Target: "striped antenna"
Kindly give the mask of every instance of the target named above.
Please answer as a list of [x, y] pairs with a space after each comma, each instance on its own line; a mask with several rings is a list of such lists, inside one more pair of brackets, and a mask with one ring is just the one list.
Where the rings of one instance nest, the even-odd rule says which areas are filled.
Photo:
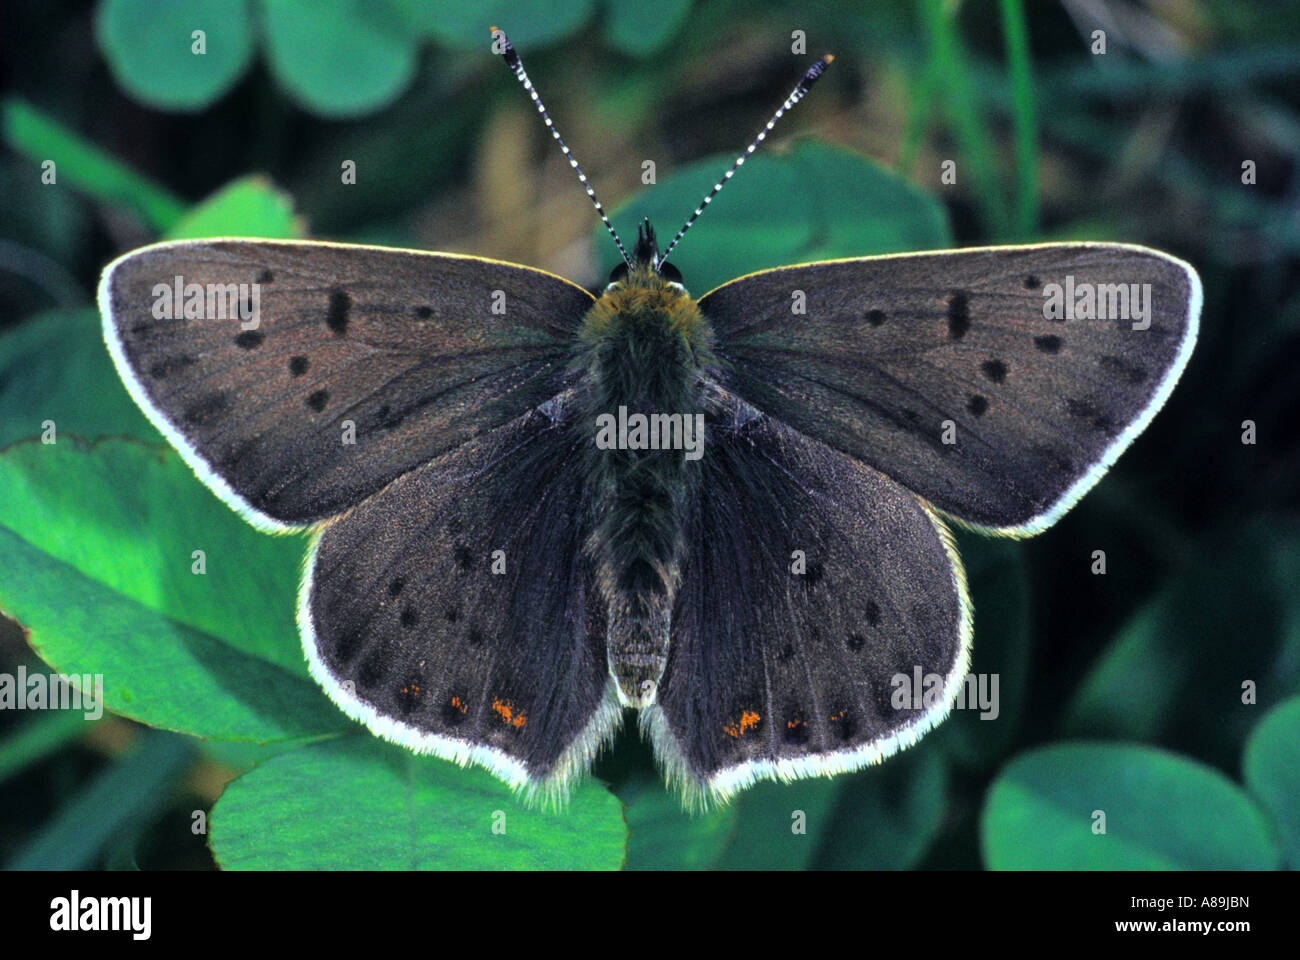
[[554, 138], [582, 184], [586, 192], [628, 266], [632, 267], [632, 262], [589, 181], [553, 123], [544, 105], [529, 78], [515, 49], [502, 30], [493, 25], [490, 29], [494, 42], [500, 40], [502, 54], [513, 73], [528, 93]]
[[783, 115], [805, 96], [835, 58], [828, 54], [815, 63], [805, 74], [785, 101], [776, 111], [746, 150], [742, 153], [696, 209], [677, 234], [659, 259], [660, 263], [664, 262], [683, 236], [723, 187], [766, 138]]

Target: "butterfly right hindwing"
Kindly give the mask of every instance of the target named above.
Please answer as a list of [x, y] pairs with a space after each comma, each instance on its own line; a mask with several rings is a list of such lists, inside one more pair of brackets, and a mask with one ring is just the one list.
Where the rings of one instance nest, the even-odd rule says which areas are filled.
[[[733, 429], [716, 424], [711, 432], [697, 512], [689, 533], [689, 556], [673, 615], [672, 644], [657, 703], [643, 717], [670, 777], [697, 799], [723, 799], [759, 778], [788, 779], [854, 770], [909, 745], [947, 714], [968, 664], [971, 615], [961, 568], [945, 527], [920, 500], [880, 473], [751, 410], [753, 418]], [[897, 703], [899, 676], [911, 687], [919, 673], [927, 686]]]

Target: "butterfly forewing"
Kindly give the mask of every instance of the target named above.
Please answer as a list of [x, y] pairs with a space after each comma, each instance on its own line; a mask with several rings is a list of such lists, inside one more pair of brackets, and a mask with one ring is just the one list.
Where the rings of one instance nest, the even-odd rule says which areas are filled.
[[[756, 273], [727, 284], [702, 297], [699, 304], [715, 330], [731, 389], [766, 413], [884, 472], [959, 520], [999, 532], [1028, 534], [1047, 527], [1091, 486], [1164, 403], [1194, 346], [1201, 297], [1197, 274], [1184, 262], [1147, 248], [1101, 244], [1051, 244], [823, 262]], [[1066, 314], [1082, 304], [1091, 290], [1094, 318]], [[1097, 319], [1100, 310], [1121, 315]]]
[[620, 716], [606, 667], [604, 611], [580, 548], [584, 537], [581, 486], [568, 429], [539, 412], [533, 412], [406, 475], [326, 529], [313, 550], [298, 614], [313, 672], [344, 710], [382, 735], [417, 750], [486, 766], [514, 786], [526, 785], [561, 795], [571, 777], [582, 773]]
[[[970, 614], [962, 573], [945, 528], [919, 500], [884, 475], [762, 415], [735, 429], [713, 429], [681, 590], [673, 614], [672, 645], [657, 704], [644, 717], [670, 775], [691, 794], [721, 799], [759, 778], [789, 779], [851, 770], [876, 761], [913, 742], [948, 712], [968, 661]], [[910, 691], [901, 701], [900, 682]]]
[[[218, 493], [253, 522], [268, 528], [308, 525], [342, 512], [402, 474], [536, 406], [562, 390], [568, 342], [593, 300], [586, 290], [545, 272], [484, 259], [360, 246], [243, 240], [209, 240], [155, 245], [125, 256], [106, 269], [100, 295], [107, 341], [124, 380], [143, 409]], [[204, 315], [185, 317], [197, 290]], [[226, 297], [232, 290], [243, 313]]]

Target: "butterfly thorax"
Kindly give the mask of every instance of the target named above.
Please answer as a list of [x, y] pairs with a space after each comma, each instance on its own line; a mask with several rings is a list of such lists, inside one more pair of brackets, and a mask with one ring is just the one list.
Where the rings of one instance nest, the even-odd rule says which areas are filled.
[[703, 434], [703, 387], [714, 365], [711, 332], [695, 301], [677, 284], [665, 280], [648, 267], [637, 266], [622, 281], [611, 284], [587, 314], [579, 337], [575, 371], [578, 375], [579, 430], [591, 433], [580, 440], [588, 462], [587, 503], [592, 512], [592, 532], [585, 546], [607, 607], [607, 649], [610, 668], [626, 706], [643, 706], [652, 702], [667, 658], [672, 607], [680, 579], [687, 519], [695, 501], [706, 438]]

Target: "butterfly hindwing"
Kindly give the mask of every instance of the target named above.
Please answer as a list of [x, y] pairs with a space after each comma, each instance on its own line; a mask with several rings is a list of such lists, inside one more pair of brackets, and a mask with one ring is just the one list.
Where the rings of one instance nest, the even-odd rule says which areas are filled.
[[[734, 428], [715, 426], [709, 436], [699, 503], [689, 536], [688, 556], [673, 616], [672, 643], [657, 702], [642, 718], [671, 777], [689, 792], [722, 799], [760, 777], [787, 779], [851, 770], [876, 761], [913, 742], [947, 713], [967, 666], [971, 618], [961, 568], [942, 522], [919, 500], [884, 475], [753, 411], [754, 418]], [[903, 702], [896, 701], [899, 676], [924, 684]]]
[[402, 477], [324, 530], [311, 551], [298, 616], [313, 673], [344, 710], [379, 734], [418, 751], [487, 766], [512, 785], [538, 788], [557, 797], [586, 767], [621, 717], [606, 668], [604, 611], [582, 552], [581, 478], [575, 470], [570, 429], [536, 410]]
[[[1191, 354], [1201, 302], [1200, 281], [1187, 263], [1147, 248], [1115, 244], [1049, 244], [823, 262], [756, 273], [721, 286], [700, 299], [700, 308], [713, 325], [731, 389], [758, 408], [806, 434], [874, 466], [962, 522], [999, 533], [1032, 534], [1051, 524], [1094, 484], [1164, 402]], [[1044, 309], [1055, 293], [1082, 305], [1088, 290], [1111, 311], [1125, 301], [1131, 319], [1048, 319]], [[1145, 318], [1133, 316], [1143, 302], [1150, 310]]]
[[[344, 511], [407, 471], [485, 431], [505, 423], [562, 390], [567, 344], [593, 300], [588, 292], [543, 271], [477, 258], [338, 244], [227, 239], [164, 243], [133, 252], [109, 265], [100, 285], [104, 334], [120, 374], [140, 406], [219, 496], [263, 529], [306, 526]], [[185, 318], [185, 305], [202, 302], [219, 316]], [[201, 302], [173, 292], [198, 290]]]

